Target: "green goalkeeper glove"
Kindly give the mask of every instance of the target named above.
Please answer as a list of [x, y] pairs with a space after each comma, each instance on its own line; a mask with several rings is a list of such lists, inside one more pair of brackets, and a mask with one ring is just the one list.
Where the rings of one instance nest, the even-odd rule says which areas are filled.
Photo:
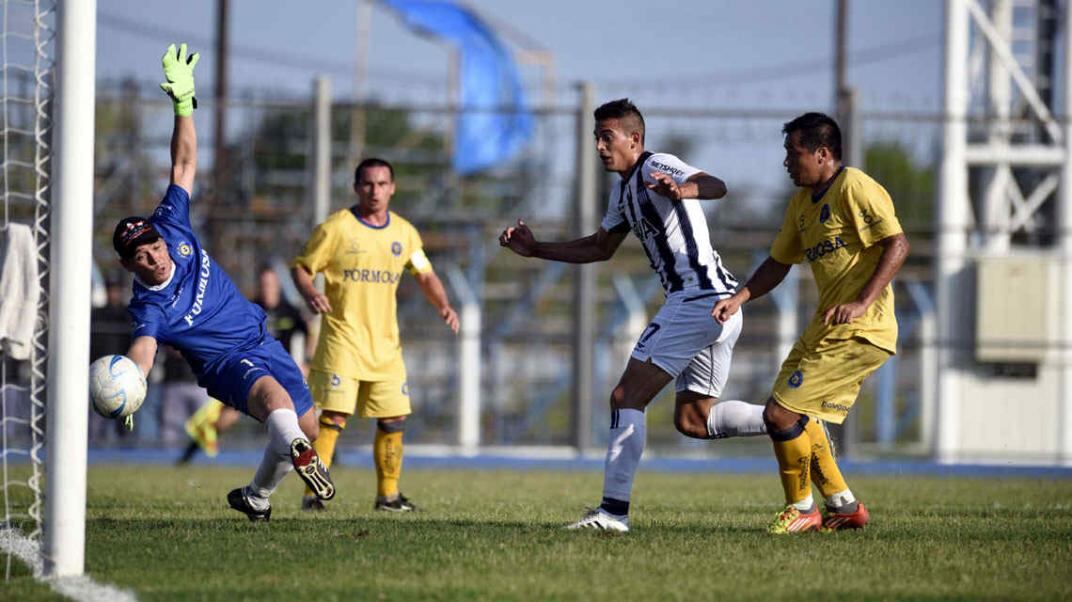
[[198, 62], [200, 57], [199, 53], [195, 53], [187, 57], [187, 44], [182, 43], [177, 52], [174, 44], [170, 44], [162, 59], [163, 68], [166, 82], [160, 84], [161, 89], [169, 95], [173, 101], [174, 111], [177, 116], [190, 116], [197, 105], [195, 94], [193, 71]]

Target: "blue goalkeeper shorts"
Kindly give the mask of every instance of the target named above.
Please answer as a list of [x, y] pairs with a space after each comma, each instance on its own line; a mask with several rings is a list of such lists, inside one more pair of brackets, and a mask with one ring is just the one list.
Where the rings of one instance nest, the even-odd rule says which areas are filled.
[[258, 346], [248, 350], [233, 353], [205, 368], [199, 379], [199, 384], [207, 389], [209, 395], [248, 415], [248, 396], [253, 384], [260, 378], [267, 375], [275, 378], [290, 395], [297, 415], [302, 416], [313, 407], [311, 394], [301, 371], [279, 341], [267, 335]]

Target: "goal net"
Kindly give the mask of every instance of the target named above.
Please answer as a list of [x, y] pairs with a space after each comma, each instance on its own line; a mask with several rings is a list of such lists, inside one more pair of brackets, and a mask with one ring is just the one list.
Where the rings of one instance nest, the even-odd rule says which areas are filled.
[[57, 0], [2, 0], [0, 7], [0, 68], [3, 80], [0, 89], [0, 126], [3, 132], [0, 151], [0, 187], [3, 197], [0, 209], [0, 479], [0, 549], [4, 555], [4, 575], [7, 580], [17, 568], [16, 558], [39, 574], [42, 570], [41, 549], [44, 473], [45, 391], [48, 350], [48, 307], [51, 144], [53, 74]]

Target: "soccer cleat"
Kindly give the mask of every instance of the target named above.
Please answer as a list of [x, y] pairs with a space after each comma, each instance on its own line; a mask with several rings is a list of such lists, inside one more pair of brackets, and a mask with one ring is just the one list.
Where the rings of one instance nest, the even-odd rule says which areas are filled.
[[335, 494], [335, 488], [327, 469], [317, 454], [311, 443], [306, 438], [296, 438], [291, 443], [291, 455], [293, 465], [299, 476], [320, 500], [331, 500]]
[[326, 510], [326, 507], [320, 499], [314, 496], [303, 496], [301, 506], [302, 511], [321, 512]]
[[822, 517], [818, 509], [813, 507], [812, 512], [803, 512], [791, 505], [785, 508], [768, 528], [769, 533], [778, 535], [811, 531], [818, 531], [822, 525]]
[[628, 516], [615, 516], [599, 508], [588, 510], [587, 514], [578, 521], [566, 526], [566, 529], [570, 530], [589, 529], [621, 533], [625, 533], [629, 531]]
[[377, 496], [374, 506], [374, 510], [380, 511], [397, 512], [409, 512], [416, 511], [417, 507], [407, 498], [403, 494], [399, 494], [390, 499], [383, 496]]
[[255, 509], [250, 503], [245, 493], [245, 488], [241, 487], [233, 490], [228, 493], [227, 498], [228, 503], [231, 508], [247, 515], [251, 522], [269, 522], [271, 514], [271, 507], [269, 506], [264, 511]]
[[828, 513], [822, 522], [823, 531], [829, 531], [845, 529], [859, 529], [864, 527], [869, 521], [869, 513], [862, 502], [858, 501], [856, 510], [851, 513], [838, 513], [833, 511], [828, 507]]

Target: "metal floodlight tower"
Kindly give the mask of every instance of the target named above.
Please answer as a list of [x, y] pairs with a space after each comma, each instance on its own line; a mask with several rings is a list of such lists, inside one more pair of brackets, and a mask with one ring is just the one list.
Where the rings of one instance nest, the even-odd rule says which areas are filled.
[[[975, 258], [1006, 254], [1011, 250], [1048, 254], [1056, 263], [1057, 316], [1055, 366], [1057, 385], [1056, 447], [1059, 462], [1072, 463], [1072, 215], [1072, 132], [1068, 117], [1072, 112], [1072, 45], [1069, 34], [1072, 23], [1072, 1], [1040, 0], [946, 0], [943, 153], [941, 162], [935, 269], [938, 322], [939, 362], [934, 454], [941, 461], [955, 461], [961, 450], [962, 427], [970, 421], [960, 406], [973, 411], [965, 385], [972, 367], [973, 311], [964, 311], [975, 303], [972, 269]], [[1057, 31], [1062, 31], [1064, 60], [1060, 77], [1054, 72]], [[1060, 107], [1054, 107], [1054, 79], [1064, 88]]]

